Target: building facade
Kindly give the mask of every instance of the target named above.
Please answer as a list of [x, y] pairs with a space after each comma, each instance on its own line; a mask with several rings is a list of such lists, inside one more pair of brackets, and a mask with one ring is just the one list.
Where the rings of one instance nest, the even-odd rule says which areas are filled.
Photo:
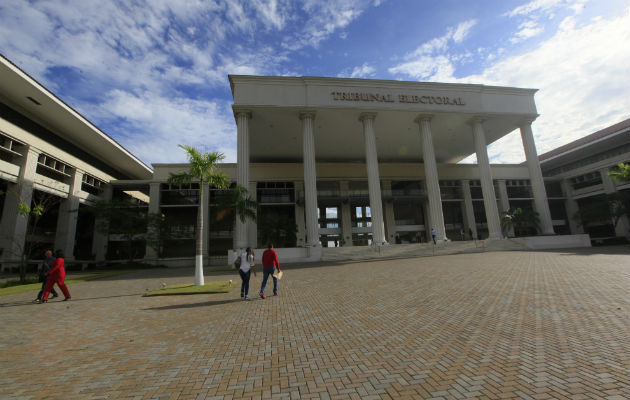
[[[109, 241], [107, 236], [94, 229], [95, 223], [94, 218], [84, 212], [86, 206], [101, 200], [111, 199], [113, 193], [112, 180], [151, 179], [152, 170], [82, 116], [5, 58], [0, 57], [0, 191], [0, 208], [2, 212], [0, 223], [0, 264], [10, 268], [18, 263], [24, 250], [34, 243], [33, 252], [37, 248], [52, 248], [64, 250], [67, 259], [105, 259]], [[17, 214], [18, 203], [51, 205], [33, 230], [27, 218]]]
[[627, 241], [630, 237], [630, 227], [626, 210], [630, 209], [630, 182], [620, 182], [610, 178], [609, 173], [620, 163], [630, 163], [630, 118], [539, 156], [544, 179], [558, 196], [549, 202], [552, 208], [565, 210], [570, 226], [562, 232], [579, 233], [587, 233], [595, 243]]
[[[531, 124], [536, 119], [535, 90], [492, 86], [305, 77], [230, 76], [237, 140], [237, 162], [221, 164], [221, 169], [234, 183], [246, 188], [258, 205], [257, 219], [242, 221], [220, 201], [230, 192], [207, 187], [211, 196], [201, 205], [199, 183], [175, 187], [167, 183], [169, 175], [187, 169], [187, 164], [153, 164], [152, 170], [6, 59], [1, 59], [0, 114], [2, 207], [2, 266], [9, 266], [29, 240], [66, 250], [70, 261], [97, 262], [127, 258], [170, 265], [189, 265], [195, 254], [196, 219], [201, 206], [204, 210], [204, 254], [211, 264], [225, 264], [228, 251], [249, 246], [259, 249], [271, 240], [291, 260], [320, 260], [322, 248], [370, 246], [431, 242], [433, 230], [437, 243], [476, 239], [497, 241], [510, 236], [523, 236], [533, 232], [501, 229], [501, 212], [516, 207], [534, 210], [540, 215], [541, 234], [549, 238], [591, 231], [594, 227], [576, 223], [573, 215], [586, 192], [578, 183], [587, 172], [578, 157], [593, 159], [592, 167], [601, 172], [620, 161], [628, 160], [627, 124], [604, 138], [562, 148], [539, 157], [536, 152]], [[97, 229], [99, 223], [81, 209], [97, 202], [131, 198], [144, 214], [160, 215], [167, 223], [169, 233], [158, 246], [148, 245], [148, 232], [124, 236], [122, 231]], [[18, 201], [27, 201], [40, 192], [57, 197], [57, 208], [46, 217], [41, 232], [26, 233], [27, 223], [14, 212]], [[486, 146], [516, 129], [521, 135], [526, 163], [510, 165], [490, 164]], [[601, 187], [587, 193], [628, 190], [626, 186], [602, 180]], [[612, 156], [604, 159], [587, 156], [594, 146]], [[616, 236], [627, 232], [627, 219], [614, 227]], [[476, 154], [477, 164], [457, 164], [471, 154]]]

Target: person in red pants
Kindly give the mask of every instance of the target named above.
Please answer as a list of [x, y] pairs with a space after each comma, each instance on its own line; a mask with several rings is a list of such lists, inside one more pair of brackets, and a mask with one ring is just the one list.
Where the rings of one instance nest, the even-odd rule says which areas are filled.
[[55, 283], [57, 284], [65, 296], [64, 301], [70, 300], [71, 296], [69, 292], [67, 287], [64, 282], [66, 273], [64, 266], [64, 255], [62, 250], [57, 250], [55, 254], [56, 258], [51, 267], [49, 273], [49, 277], [42, 298], [41, 303], [47, 302], [47, 299]]

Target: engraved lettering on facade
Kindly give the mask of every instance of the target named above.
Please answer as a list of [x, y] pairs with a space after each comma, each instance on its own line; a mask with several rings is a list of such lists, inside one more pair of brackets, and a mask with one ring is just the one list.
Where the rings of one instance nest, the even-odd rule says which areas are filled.
[[421, 95], [423, 96], [413, 95], [399, 94], [395, 97], [391, 94], [372, 93], [362, 92], [331, 92], [332, 98], [335, 101], [372, 102], [395, 102], [396, 100], [400, 103], [428, 104], [443, 105], [449, 105], [464, 106], [465, 104], [461, 97], [453, 98], [445, 96], [433, 96]]

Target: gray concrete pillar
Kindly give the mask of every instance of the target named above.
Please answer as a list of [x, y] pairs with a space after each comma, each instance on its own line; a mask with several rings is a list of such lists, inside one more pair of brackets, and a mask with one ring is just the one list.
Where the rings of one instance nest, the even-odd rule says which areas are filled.
[[[253, 114], [248, 110], [244, 110], [234, 109], [237, 127], [237, 185], [241, 186], [247, 189], [249, 186], [249, 121]], [[247, 247], [248, 234], [247, 229], [247, 222], [242, 222], [238, 216], [235, 216], [236, 220], [235, 223], [233, 247], [236, 249], [242, 249]]]
[[531, 126], [532, 121], [530, 120], [522, 123], [520, 127], [521, 136], [527, 163], [534, 200], [535, 209], [539, 215], [542, 234], [547, 235], [555, 235], [550, 213], [548, 201], [536, 148], [532, 131]]
[[310, 111], [301, 112], [299, 116], [302, 122], [303, 148], [304, 183], [305, 203], [306, 246], [311, 247], [318, 247], [322, 245], [319, 240], [318, 217], [317, 192], [316, 183], [316, 168], [314, 139], [313, 124], [316, 112]]
[[473, 233], [473, 237], [478, 237], [474, 212], [474, 209], [472, 201], [470, 186], [470, 180], [462, 180], [462, 191], [464, 199], [464, 210], [465, 220], [466, 234], [469, 235], [469, 228]]
[[501, 239], [502, 237], [498, 210], [492, 177], [486, 145], [485, 135], [482, 124], [484, 120], [481, 118], [474, 118], [471, 122], [472, 126], [474, 143], [480, 175], [484, 204], [486, 215], [489, 234], [488, 239], [493, 240]]
[[352, 239], [352, 224], [351, 215], [352, 211], [350, 206], [349, 189], [349, 181], [340, 181], [340, 193], [342, 198], [341, 211], [341, 220], [342, 236], [343, 242], [342, 246], [347, 247], [353, 246]]
[[23, 251], [26, 244], [26, 237], [28, 225], [28, 216], [22, 216], [18, 214], [18, 204], [24, 203], [31, 207], [33, 191], [33, 184], [36, 173], [37, 163], [40, 152], [30, 147], [21, 159], [20, 168], [17, 181], [16, 183], [9, 183], [4, 205], [2, 217], [2, 221], [0, 221], [0, 246], [2, 249], [2, 260], [3, 268], [9, 264], [19, 263]]
[[[106, 261], [107, 250], [108, 250], [109, 235], [106, 231], [110, 221], [98, 218], [95, 221], [95, 225], [93, 237], [92, 252], [95, 256], [96, 263], [102, 263]], [[106, 184], [100, 196], [102, 201], [108, 203], [112, 201], [113, 192], [113, 188], [111, 184]]]
[[362, 113], [359, 119], [363, 124], [363, 129], [365, 145], [366, 161], [366, 166], [368, 178], [368, 188], [371, 214], [372, 230], [372, 243], [377, 246], [386, 244], [384, 229], [383, 212], [378, 161], [374, 128], [374, 120], [377, 113]]
[[70, 261], [75, 259], [74, 248], [76, 236], [76, 227], [78, 219], [78, 212], [80, 203], [79, 194], [81, 190], [83, 175], [83, 171], [74, 169], [69, 187], [68, 197], [60, 202], [59, 207], [55, 240], [54, 245], [55, 249], [61, 249], [65, 255], [65, 259]]
[[419, 123], [423, 155], [423, 159], [429, 208], [429, 217], [425, 224], [429, 233], [432, 228], [436, 230], [436, 241], [442, 241], [447, 240], [443, 214], [441, 195], [434, 147], [432, 141], [431, 120], [433, 115], [419, 115], [414, 121]]

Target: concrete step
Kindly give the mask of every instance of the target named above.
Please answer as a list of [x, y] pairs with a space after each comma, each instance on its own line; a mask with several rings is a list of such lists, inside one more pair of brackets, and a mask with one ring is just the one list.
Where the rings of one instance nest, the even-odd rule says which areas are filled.
[[442, 242], [435, 245], [432, 243], [410, 244], [398, 244], [382, 246], [361, 246], [330, 248], [322, 248], [322, 261], [335, 261], [358, 260], [393, 258], [401, 258], [427, 256], [454, 254], [466, 252], [478, 252], [484, 250], [484, 241], [453, 241], [451, 242]]

